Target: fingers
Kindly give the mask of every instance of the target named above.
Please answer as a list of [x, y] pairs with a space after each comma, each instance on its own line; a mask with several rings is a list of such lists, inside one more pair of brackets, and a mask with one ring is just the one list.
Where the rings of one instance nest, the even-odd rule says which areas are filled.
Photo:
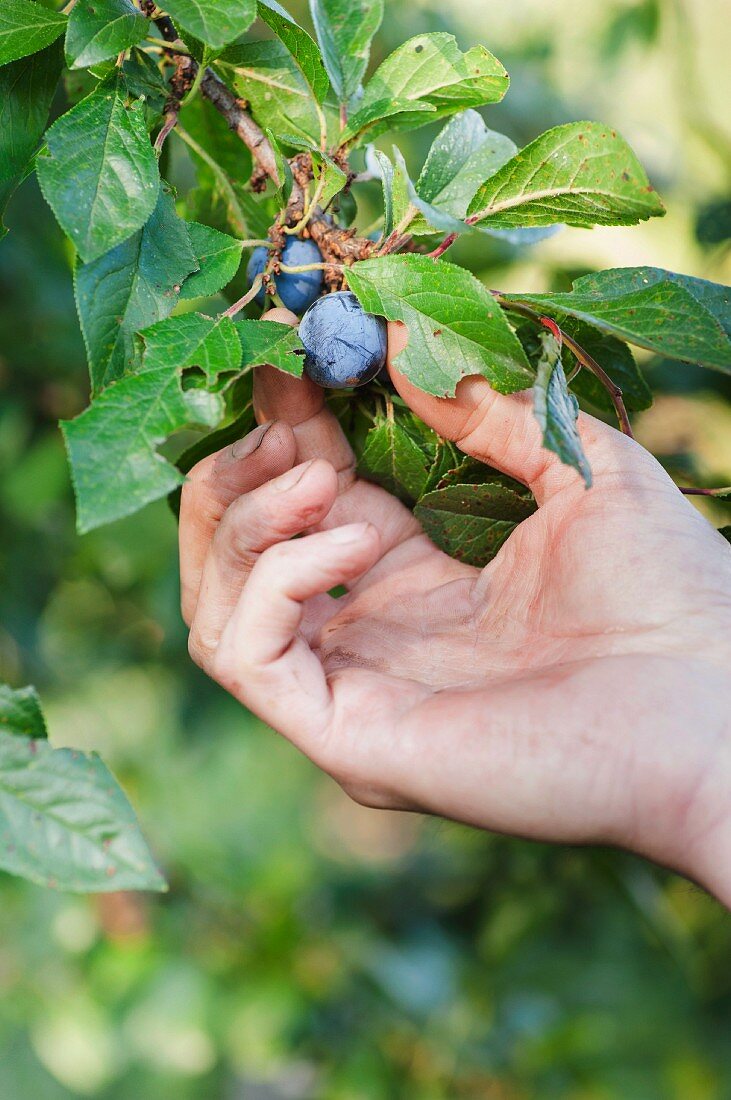
[[321, 750], [333, 713], [332, 698], [320, 660], [298, 633], [303, 616], [303, 603], [325, 593], [334, 586], [351, 582], [373, 564], [380, 552], [378, 532], [369, 523], [357, 523], [271, 546], [257, 561], [222, 636], [209, 670], [216, 680], [256, 714], [295, 743], [317, 762], [322, 760]]
[[189, 473], [182, 489], [180, 513], [179, 540], [182, 616], [189, 626], [196, 606], [204, 561], [215, 530], [229, 505], [240, 496], [291, 468], [295, 460], [295, 441], [289, 426], [283, 423], [262, 425], [243, 439], [201, 461]]
[[271, 546], [301, 533], [323, 518], [330, 508], [337, 492], [337, 479], [331, 466], [323, 460], [312, 460], [241, 496], [227, 509], [213, 537], [203, 570], [196, 610], [191, 626], [189, 650], [198, 664], [206, 668], [258, 557]]
[[[420, 533], [420, 528], [409, 510], [393, 497], [372, 485], [356, 478], [354, 454], [337, 419], [325, 403], [325, 391], [306, 377], [296, 378], [272, 367], [264, 366], [256, 369], [254, 383], [254, 405], [258, 421], [283, 421], [291, 426], [296, 444], [296, 461], [302, 462], [315, 458], [324, 458], [332, 465], [338, 475], [339, 493], [330, 512], [323, 522], [323, 527], [333, 527], [361, 520], [372, 522], [379, 529], [383, 554], [407, 539]], [[287, 310], [271, 310], [266, 316], [282, 322], [296, 323], [296, 317]]]
[[[454, 441], [466, 453], [528, 484], [540, 503], [569, 486], [580, 486], [581, 482], [575, 471], [561, 463], [557, 456], [543, 447], [541, 431], [533, 413], [532, 396], [530, 390], [505, 396], [495, 391], [482, 376], [469, 376], [458, 383], [454, 398], [437, 398], [416, 388], [398, 369], [397, 358], [408, 342], [408, 330], [404, 324], [391, 322], [389, 326], [388, 366], [390, 375], [399, 393], [415, 413], [441, 435]], [[632, 440], [587, 414], [581, 413], [578, 422], [579, 433], [596, 478], [604, 469], [611, 470], [646, 460], [646, 452]]]
[[324, 390], [306, 377], [299, 379], [270, 366], [264, 366], [256, 369], [254, 384], [254, 405], [258, 421], [282, 420], [292, 427], [296, 439], [298, 461], [304, 461], [316, 457], [326, 458], [339, 474], [343, 489], [354, 480], [354, 455], [336, 418], [325, 405]]

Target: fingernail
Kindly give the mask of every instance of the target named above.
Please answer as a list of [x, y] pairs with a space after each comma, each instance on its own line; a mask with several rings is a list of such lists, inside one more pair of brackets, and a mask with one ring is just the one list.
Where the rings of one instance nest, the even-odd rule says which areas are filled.
[[285, 492], [290, 490], [298, 484], [306, 475], [315, 460], [310, 460], [305, 463], [298, 466], [276, 479], [272, 486], [279, 492]]
[[342, 544], [358, 542], [362, 540], [369, 526], [368, 522], [361, 522], [338, 527], [333, 529], [328, 532], [329, 537], [333, 542]]
[[273, 421], [268, 421], [258, 427], [240, 440], [233, 443], [230, 447], [229, 453], [231, 461], [238, 461], [252, 454], [261, 444], [265, 436], [273, 424]]

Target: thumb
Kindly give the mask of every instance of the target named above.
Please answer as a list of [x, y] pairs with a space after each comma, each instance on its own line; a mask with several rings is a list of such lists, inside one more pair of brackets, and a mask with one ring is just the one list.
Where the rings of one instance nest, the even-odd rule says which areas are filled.
[[[408, 329], [402, 322], [389, 322], [388, 359], [389, 374], [398, 392], [414, 413], [441, 436], [454, 442], [464, 452], [528, 485], [541, 502], [570, 485], [578, 483], [576, 472], [561, 463], [557, 456], [543, 447], [541, 430], [533, 413], [532, 392], [527, 390], [507, 395], [497, 393], [482, 376], [474, 375], [460, 380], [453, 398], [435, 397], [415, 387], [398, 368], [398, 356], [408, 343]], [[595, 475], [604, 467], [616, 469], [624, 453], [624, 465], [640, 449], [632, 440], [587, 414], [580, 413], [578, 425], [581, 440]]]

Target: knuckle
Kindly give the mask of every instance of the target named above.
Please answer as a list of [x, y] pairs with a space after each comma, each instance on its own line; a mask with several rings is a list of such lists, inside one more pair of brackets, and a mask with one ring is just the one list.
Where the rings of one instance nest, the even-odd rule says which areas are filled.
[[236, 695], [240, 688], [243, 674], [242, 661], [238, 660], [232, 649], [220, 646], [211, 656], [208, 671], [212, 678], [227, 691]]
[[240, 497], [229, 506], [224, 515], [214, 536], [215, 547], [225, 558], [237, 564], [250, 565], [257, 556], [252, 540], [253, 531], [259, 526], [253, 520], [248, 502], [245, 497]]
[[190, 629], [192, 621], [192, 612], [191, 610], [192, 602], [188, 593], [183, 591], [181, 594], [180, 607], [181, 617], [186, 627]]
[[339, 785], [346, 795], [355, 803], [360, 806], [371, 809], [389, 809], [394, 808], [393, 800], [384, 792], [367, 783], [350, 780], [342, 781], [338, 780]]
[[210, 480], [211, 468], [211, 455], [197, 462], [185, 476], [185, 480], [182, 486], [182, 496], [189, 500], [196, 498], [201, 492]]
[[205, 669], [209, 663], [210, 659], [211, 649], [203, 640], [199, 632], [194, 628], [190, 630], [188, 638], [188, 649], [189, 655], [195, 664]]
[[290, 556], [292, 543], [284, 541], [271, 545], [260, 554], [257, 566], [257, 572], [259, 576], [264, 575], [270, 577], [272, 581], [281, 576], [281, 572]]

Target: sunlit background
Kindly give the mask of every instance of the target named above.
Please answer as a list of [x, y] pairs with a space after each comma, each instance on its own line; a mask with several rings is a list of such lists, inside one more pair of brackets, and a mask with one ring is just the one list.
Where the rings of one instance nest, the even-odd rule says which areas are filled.
[[[0, 878], [0, 1097], [4, 1100], [367, 1100], [522, 1100], [533, 1097], [584, 1100], [721, 1100], [731, 1096], [731, 918], [692, 885], [622, 854], [549, 847], [490, 837], [450, 824], [358, 808], [283, 741], [251, 718], [191, 666], [177, 609], [176, 526], [165, 503], [80, 539], [74, 534], [72, 494], [56, 420], [83, 409], [87, 395], [86, 366], [71, 293], [70, 255], [33, 182], [14, 199], [6, 219], [12, 231], [0, 247], [0, 681], [37, 684], [45, 701], [52, 742], [98, 749], [128, 790], [172, 887], [167, 897], [114, 894], [97, 898], [62, 896], [5, 876]], [[566, 288], [575, 275], [612, 265], [651, 264], [731, 283], [731, 13], [726, 0], [510, 0], [391, 0], [375, 59], [420, 30], [455, 32], [463, 49], [480, 40], [505, 62], [514, 83], [503, 105], [485, 111], [488, 123], [524, 143], [557, 122], [596, 117], [617, 128], [631, 142], [668, 205], [668, 217], [634, 229], [569, 230], [527, 252], [481, 239], [457, 244], [454, 256], [500, 289]], [[637, 423], [638, 434], [676, 472], [718, 484], [731, 483], [731, 384], [722, 375], [644, 357], [659, 400]], [[436, 129], [398, 138], [415, 175]]]

